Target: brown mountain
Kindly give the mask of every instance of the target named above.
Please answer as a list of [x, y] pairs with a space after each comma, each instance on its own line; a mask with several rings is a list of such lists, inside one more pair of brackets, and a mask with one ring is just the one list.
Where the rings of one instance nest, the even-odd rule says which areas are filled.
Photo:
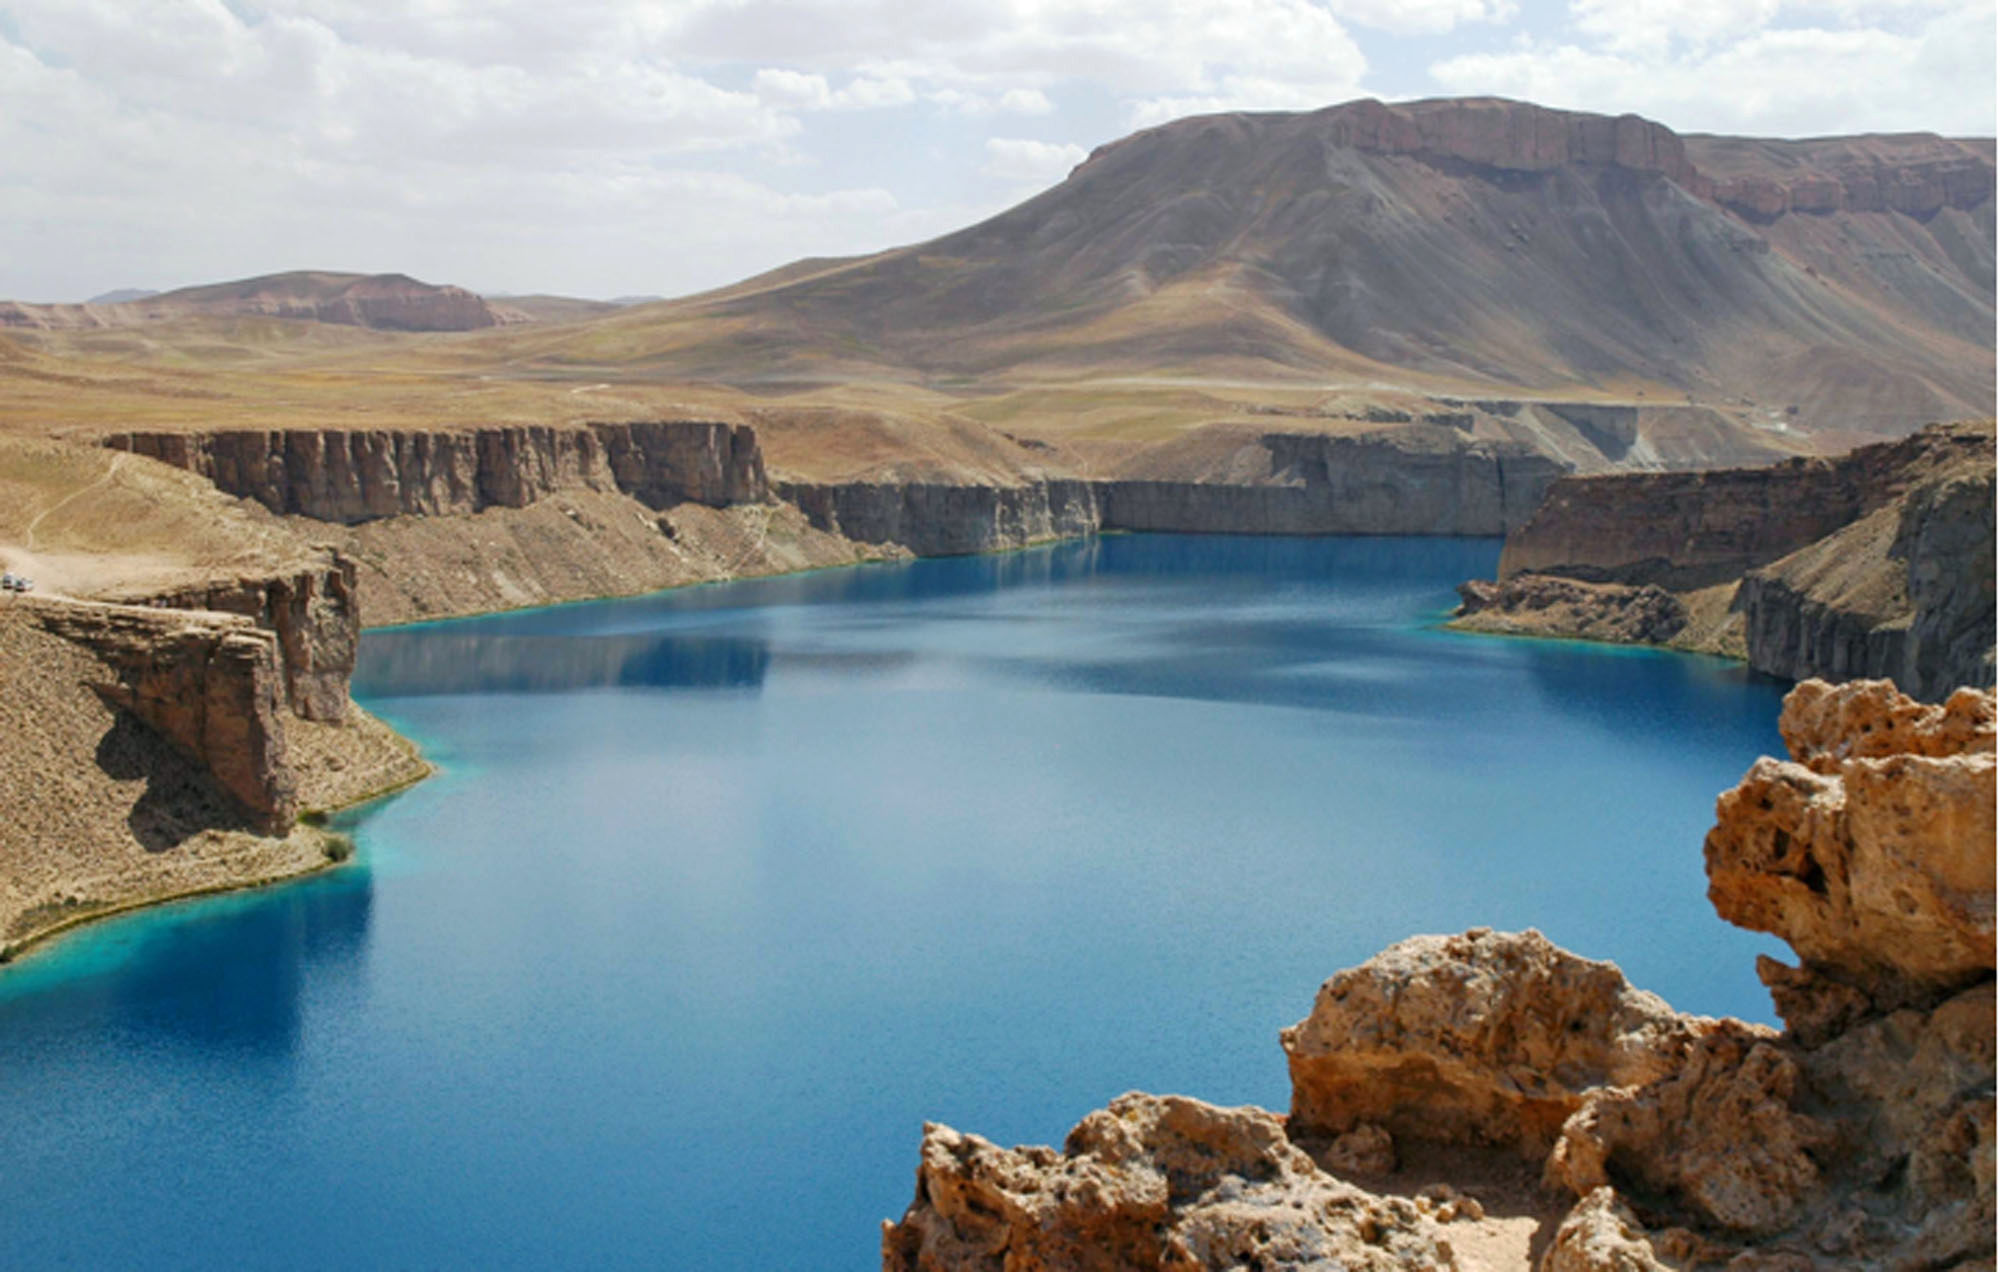
[[189, 287], [111, 304], [35, 305], [0, 301], [0, 326], [63, 330], [123, 326], [201, 318], [270, 317], [313, 321], [382, 330], [422, 332], [465, 331], [530, 320], [526, 314], [492, 304], [464, 288], [428, 284], [401, 274], [366, 275], [317, 271], [295, 271], [223, 283]]
[[742, 383], [888, 376], [939, 384], [1120, 372], [1621, 394], [1760, 408], [1771, 429], [1844, 435], [1905, 432], [1924, 420], [1994, 409], [1995, 143], [1912, 134], [1787, 141], [1680, 135], [1636, 116], [1602, 117], [1485, 98], [1390, 104], [1364, 100], [1305, 114], [1230, 114], [1180, 120], [1102, 147], [1057, 187], [984, 223], [930, 242], [857, 260], [805, 262], [712, 294], [605, 318], [562, 357], [608, 348], [652, 371]]

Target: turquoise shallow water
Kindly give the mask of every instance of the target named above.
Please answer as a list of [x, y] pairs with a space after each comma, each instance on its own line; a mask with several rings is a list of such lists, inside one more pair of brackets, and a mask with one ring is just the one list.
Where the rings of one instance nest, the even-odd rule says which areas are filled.
[[356, 691], [444, 765], [441, 777], [347, 819], [363, 846], [358, 866], [294, 886], [176, 906], [98, 926], [0, 973], [0, 1143], [6, 1153], [4, 1267], [618, 1267], [862, 1269], [876, 1265], [877, 1223], [908, 1203], [924, 1118], [1014, 1142], [1056, 1142], [1083, 1112], [1133, 1087], [1284, 1107], [1288, 1087], [1275, 1033], [1307, 1011], [1319, 980], [1412, 932], [1534, 925], [1691, 1011], [1770, 1017], [1750, 964], [1767, 943], [1721, 924], [1704, 901], [1700, 849], [1716, 793], [1773, 750], [1780, 687], [1720, 661], [1592, 646], [1459, 636], [1433, 627], [1457, 580], [1491, 573], [1497, 542], [1124, 536], [1011, 555], [846, 570], [370, 634]]

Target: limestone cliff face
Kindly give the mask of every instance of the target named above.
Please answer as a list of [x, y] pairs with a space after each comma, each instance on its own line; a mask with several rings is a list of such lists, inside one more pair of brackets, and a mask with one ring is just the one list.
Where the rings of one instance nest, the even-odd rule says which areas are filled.
[[1523, 447], [1502, 443], [1438, 441], [1385, 434], [1354, 437], [1306, 434], [1270, 434], [1261, 440], [1271, 454], [1272, 478], [1242, 483], [1134, 477], [1103, 482], [1100, 487], [1106, 528], [1188, 532], [1272, 534], [1499, 535], [1526, 522], [1547, 489], [1566, 469], [1556, 461]]
[[1657, 584], [1671, 588], [1694, 588], [1730, 580], [1819, 540], [1899, 497], [1936, 468], [1992, 451], [1992, 434], [1962, 429], [1929, 429], [1906, 440], [1863, 447], [1839, 458], [1790, 460], [1766, 467], [1692, 472], [1603, 474], [1554, 481], [1534, 515], [1508, 537], [1499, 567], [1502, 580], [1524, 573], [1548, 573], [1586, 580]]
[[804, 510], [816, 526], [865, 543], [894, 543], [923, 556], [978, 552], [1109, 530], [1247, 534], [1498, 535], [1526, 520], [1550, 483], [1566, 470], [1560, 462], [1517, 444], [1467, 440], [1445, 425], [1365, 434], [1267, 433], [1224, 457], [1145, 454], [1125, 472], [1093, 479], [1046, 476], [1014, 483], [865, 481], [838, 483], [780, 482], [776, 492]]
[[1089, 482], [1068, 478], [1047, 478], [1016, 484], [920, 482], [779, 483], [778, 496], [799, 506], [815, 528], [867, 544], [895, 544], [919, 555], [954, 555], [999, 550], [1094, 533], [1104, 524], [1097, 490]]
[[1759, 670], [1795, 679], [1821, 675], [1835, 679], [1886, 677], [1920, 698], [1939, 702], [1958, 686], [1994, 686], [1995, 563], [1994, 478], [1991, 469], [1941, 478], [1918, 487], [1897, 503], [1823, 541], [1745, 575], [1737, 597], [1749, 659]]
[[[1541, 1272], [1652, 1272], [1696, 1268], [1990, 1267], [1995, 1227], [1994, 696], [1964, 689], [1943, 707], [1924, 707], [1885, 683], [1805, 684], [1789, 696], [1780, 726], [1794, 761], [1763, 760], [1721, 800], [1706, 849], [1712, 896], [1723, 918], [1782, 936], [1800, 955], [1801, 967], [1759, 960], [1787, 1030], [1684, 1015], [1629, 985], [1615, 967], [1560, 951], [1534, 932], [1413, 938], [1325, 982], [1308, 1017], [1282, 1034], [1294, 1084], [1290, 1118], [1128, 1094], [1077, 1126], [1064, 1150], [1002, 1149], [942, 1127], [926, 1127], [916, 1197], [900, 1222], [884, 1226], [884, 1269], [1140, 1268], [1175, 1269], [1468, 1266], [1434, 1188], [1409, 1199], [1371, 1196], [1338, 1178], [1354, 1170], [1394, 1191], [1398, 1156], [1420, 1148], [1427, 1181], [1494, 1148], [1538, 1163], [1544, 1189], [1577, 1198], [1541, 1254]], [[1477, 1191], [1449, 1219], [1479, 1215]]]
[[278, 638], [245, 617], [92, 604], [43, 603], [35, 613], [45, 630], [86, 647], [115, 674], [95, 685], [102, 696], [139, 718], [204, 768], [249, 812], [258, 828], [273, 835], [289, 832], [298, 810], [294, 777], [286, 762], [285, 735], [279, 719], [283, 693]]
[[1323, 534], [1499, 535], [1524, 523], [1566, 465], [1520, 443], [1470, 439], [1449, 425], [1429, 424], [1352, 434], [1270, 432], [1236, 446], [1167, 446], [1144, 452], [1100, 484], [1106, 528], [1215, 533]]
[[[1834, 460], [1795, 460], [1760, 469], [1564, 478], [1554, 483], [1533, 518], [1509, 536], [1500, 561], [1502, 588], [1474, 587], [1460, 613], [1467, 627], [1660, 641], [1659, 626], [1601, 620], [1597, 609], [1575, 607], [1574, 621], [1556, 603], [1576, 589], [1562, 580], [1684, 591], [1735, 584], [1731, 607], [1737, 627], [1716, 651], [1741, 653], [1758, 670], [1793, 679], [1887, 677], [1920, 698], [1939, 701], [1959, 685], [1994, 685], [1994, 431], [1989, 422], [1934, 426], [1902, 441], [1866, 447]], [[1532, 624], [1512, 623], [1502, 610], [1533, 609]]]
[[106, 444], [202, 474], [228, 493], [256, 500], [275, 512], [346, 524], [396, 516], [437, 516], [476, 512], [489, 507], [520, 508], [562, 489], [621, 491], [660, 509], [685, 500], [714, 505], [762, 501], [769, 493], [753, 430], [720, 422], [676, 420], [574, 426], [512, 426], [454, 430], [293, 430], [198, 433], [124, 433], [106, 438]]
[[174, 609], [213, 611], [244, 616], [276, 636], [285, 702], [299, 718], [325, 722], [343, 721], [351, 705], [348, 692], [360, 635], [355, 562], [334, 552], [323, 564], [284, 571], [273, 575], [227, 578], [117, 598]]

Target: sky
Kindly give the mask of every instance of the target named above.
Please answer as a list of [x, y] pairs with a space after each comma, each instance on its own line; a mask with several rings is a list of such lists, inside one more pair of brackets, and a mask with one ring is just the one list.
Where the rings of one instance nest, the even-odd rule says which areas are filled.
[[1170, 118], [1219, 110], [1309, 109], [1359, 97], [1508, 96], [1564, 108], [1641, 114], [1679, 130], [1777, 136], [1913, 130], [1995, 135], [1995, 0], [813, 0], [0, 0], [0, 298], [71, 302], [122, 286], [160, 289], [298, 268], [407, 273], [492, 294], [679, 295], [725, 284], [802, 257], [856, 254], [924, 239], [977, 221], [1061, 180], [1093, 147]]

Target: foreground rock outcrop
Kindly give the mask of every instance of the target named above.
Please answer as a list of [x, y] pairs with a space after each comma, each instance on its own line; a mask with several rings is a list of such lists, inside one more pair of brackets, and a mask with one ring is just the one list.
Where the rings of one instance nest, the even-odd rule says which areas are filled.
[[1227, 1109], [1184, 1098], [1134, 1094], [1089, 1115], [1071, 1132], [1061, 1153], [1039, 1146], [1010, 1150], [936, 1124], [925, 1126], [917, 1200], [902, 1223], [884, 1229], [883, 1266], [895, 1272], [972, 1268], [1009, 1272], [1081, 1272], [1085, 1270], [1316, 1267], [1380, 1270], [1452, 1268], [1452, 1254], [1436, 1225], [1410, 1201], [1377, 1197], [1328, 1175], [1288, 1139], [1282, 1119], [1256, 1108]]
[[[926, 1126], [915, 1201], [884, 1233], [884, 1269], [1529, 1267], [1549, 1272], [1648, 1272], [1669, 1269], [1991, 1268], [1995, 1245], [1994, 695], [1966, 689], [1929, 708], [1880, 683], [1805, 683], [1789, 697], [1781, 725], [1792, 761], [1763, 760], [1720, 801], [1707, 849], [1712, 896], [1725, 919], [1782, 936], [1801, 956], [1800, 968], [1761, 959], [1786, 1030], [1684, 1015], [1628, 984], [1615, 966], [1564, 953], [1535, 932], [1412, 938], [1325, 983], [1308, 1018], [1283, 1033], [1294, 1088], [1290, 1117], [1131, 1094], [1080, 1122], [1063, 1149], [1003, 1149], [943, 1127]], [[1389, 1173], [1407, 1151], [1469, 1167], [1495, 1152], [1535, 1164], [1549, 1208], [1536, 1240], [1502, 1260], [1477, 1241], [1483, 1205], [1446, 1184], [1398, 1197], [1410, 1178]], [[1340, 1177], [1364, 1175], [1376, 1196]]]
[[[1744, 657], [1760, 671], [1792, 679], [1886, 677], [1917, 697], [1938, 702], [1960, 685], [1994, 686], [1994, 426], [1989, 422], [1933, 426], [1905, 440], [1860, 448], [1833, 460], [1794, 460], [1759, 469], [1569, 477], [1556, 481], [1531, 520], [1507, 537], [1497, 583], [1468, 583], [1457, 622], [1468, 629], [1673, 645]], [[1704, 592], [1715, 621], [1695, 622], [1688, 612], [1704, 608]]]

